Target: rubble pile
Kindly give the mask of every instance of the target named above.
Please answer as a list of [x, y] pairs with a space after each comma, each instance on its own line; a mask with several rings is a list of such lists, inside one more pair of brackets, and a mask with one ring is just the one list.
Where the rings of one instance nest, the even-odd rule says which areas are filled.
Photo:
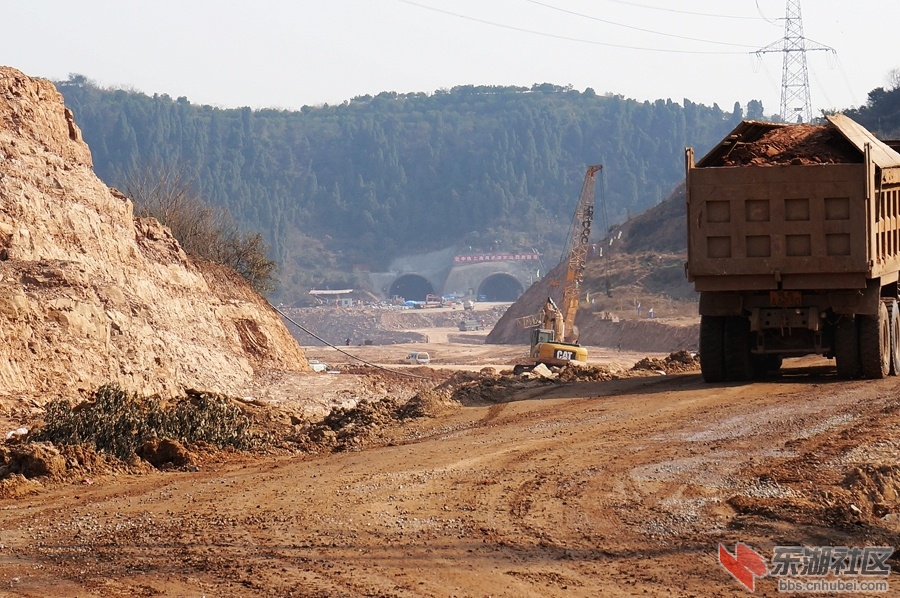
[[754, 141], [736, 143], [728, 154], [722, 160], [722, 166], [763, 165], [800, 165], [846, 163], [855, 163], [860, 161], [859, 152], [833, 127], [802, 124], [773, 128]]
[[658, 359], [645, 357], [632, 366], [632, 371], [648, 370], [651, 371], [659, 371], [669, 374], [687, 372], [699, 371], [700, 367], [700, 362], [698, 357], [694, 354], [685, 350], [680, 350], [672, 353], [664, 359]]
[[614, 374], [605, 366], [565, 366], [559, 370], [557, 379], [561, 382], [584, 382], [607, 381], [615, 379]]

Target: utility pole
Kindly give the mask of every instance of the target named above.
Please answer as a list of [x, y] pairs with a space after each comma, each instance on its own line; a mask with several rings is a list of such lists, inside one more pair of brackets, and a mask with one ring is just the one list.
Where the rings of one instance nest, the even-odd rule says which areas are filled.
[[803, 34], [800, 0], [787, 0], [784, 33], [783, 38], [754, 52], [759, 58], [764, 53], [778, 52], [783, 53], [783, 61], [780, 116], [784, 122], [808, 122], [812, 119], [806, 51], [827, 51], [835, 53], [834, 49], [805, 38]]

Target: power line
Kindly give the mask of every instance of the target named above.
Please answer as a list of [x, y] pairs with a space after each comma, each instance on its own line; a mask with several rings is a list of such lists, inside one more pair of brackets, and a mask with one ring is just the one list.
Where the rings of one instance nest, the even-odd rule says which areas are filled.
[[764, 16], [756, 17], [705, 13], [666, 8], [647, 5], [624, 1], [625, 0], [606, 0], [606, 1], [624, 5], [647, 9], [673, 13], [716, 18], [744, 20], [761, 20], [768, 21]]
[[772, 25], [777, 25], [777, 21], [776, 20], [767, 18], [763, 13], [758, 0], [756, 0], [756, 7], [761, 19]]
[[[716, 41], [678, 35], [647, 29], [616, 22], [554, 6], [537, 0], [525, 0], [528, 2], [554, 10], [565, 13], [599, 22], [642, 32], [685, 40], [727, 46], [748, 48], [755, 47], [750, 45]], [[691, 15], [697, 13], [687, 13]]]
[[467, 20], [501, 28], [556, 39], [574, 42], [614, 48], [675, 54], [708, 55], [728, 55], [745, 54], [740, 51], [702, 51], [680, 50], [616, 44], [553, 34], [504, 24], [478, 18], [421, 4], [410, 0], [397, 0], [400, 2], [412, 6]]

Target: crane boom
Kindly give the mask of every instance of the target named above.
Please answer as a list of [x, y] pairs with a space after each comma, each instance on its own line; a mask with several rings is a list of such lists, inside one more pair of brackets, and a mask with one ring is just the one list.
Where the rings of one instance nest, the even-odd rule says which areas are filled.
[[[587, 170], [582, 189], [573, 219], [573, 223], [563, 260], [566, 264], [565, 277], [563, 281], [563, 299], [561, 310], [550, 296], [539, 314], [517, 319], [517, 323], [522, 326], [540, 326], [531, 330], [530, 364], [517, 364], [512, 371], [517, 374], [530, 371], [538, 364], [561, 366], [572, 364], [587, 364], [587, 350], [577, 344], [578, 332], [574, 324], [578, 308], [581, 284], [583, 280], [594, 210], [595, 174], [602, 169], [602, 165], [590, 165]], [[558, 286], [558, 281], [551, 281], [549, 286]]]
[[567, 267], [564, 281], [562, 307], [564, 340], [568, 342], [578, 342], [578, 333], [574, 323], [578, 308], [581, 285], [583, 281], [594, 211], [595, 183], [595, 174], [602, 169], [602, 165], [592, 165], [587, 168], [582, 189], [573, 219], [572, 227], [569, 238], [569, 245], [567, 253]]

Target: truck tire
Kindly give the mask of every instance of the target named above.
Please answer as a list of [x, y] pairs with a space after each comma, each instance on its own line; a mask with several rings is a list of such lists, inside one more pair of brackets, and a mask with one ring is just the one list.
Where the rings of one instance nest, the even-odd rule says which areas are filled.
[[900, 306], [895, 298], [889, 300], [885, 300], [888, 310], [891, 333], [891, 361], [890, 374], [894, 376], [900, 375]]
[[859, 346], [857, 324], [855, 317], [851, 315], [842, 316], [835, 324], [832, 352], [835, 358], [838, 378], [849, 379], [857, 377], [860, 373]]
[[725, 371], [724, 348], [725, 322], [726, 318], [719, 316], [705, 316], [701, 316], [699, 345], [701, 372], [704, 381], [710, 383], [722, 382], [726, 380]]
[[889, 376], [891, 364], [891, 326], [887, 306], [881, 301], [877, 316], [859, 316], [858, 330], [859, 340], [859, 355], [861, 371], [864, 378], [879, 379]]
[[733, 316], [726, 319], [725, 326], [724, 343], [725, 371], [727, 380], [736, 381], [752, 380], [754, 374], [753, 361], [751, 353], [751, 338], [750, 323], [747, 318], [739, 316]]

